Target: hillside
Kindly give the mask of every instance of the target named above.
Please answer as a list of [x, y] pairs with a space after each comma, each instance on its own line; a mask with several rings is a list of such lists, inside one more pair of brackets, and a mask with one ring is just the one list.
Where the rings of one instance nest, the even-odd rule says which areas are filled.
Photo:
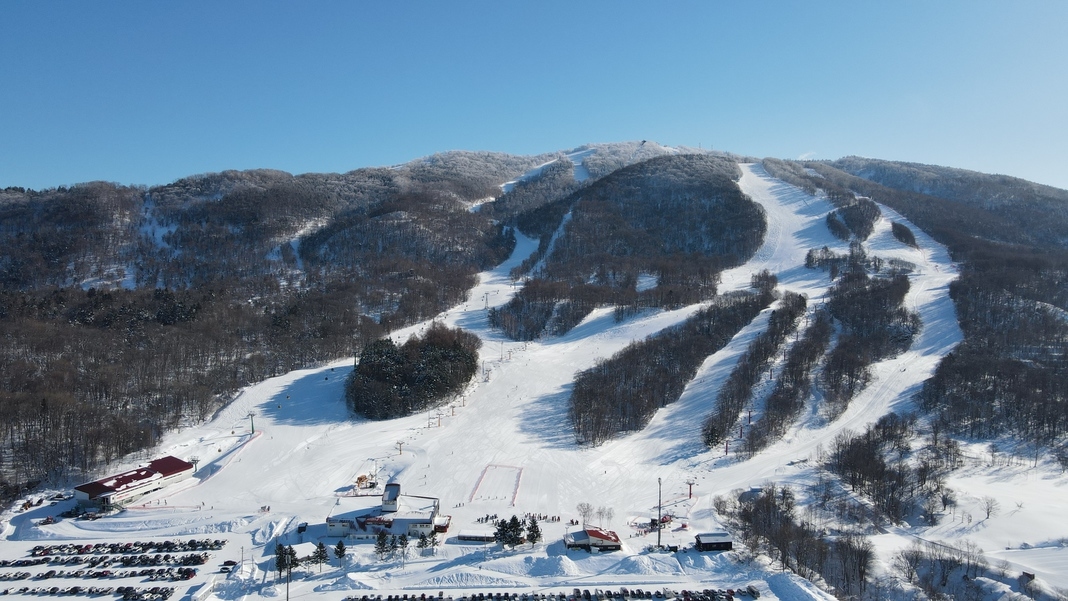
[[990, 175], [966, 170], [923, 164], [876, 160], [857, 157], [847, 157], [831, 163], [835, 168], [890, 188], [928, 195], [974, 206], [992, 212], [1006, 221], [1016, 224], [1032, 235], [1037, 242], [1067, 248], [1068, 244], [1068, 191], [1034, 183], [1004, 175]]
[[[259, 370], [228, 381], [230, 399], [200, 380], [203, 422], [182, 407], [125, 446], [111, 446], [103, 468], [62, 439], [34, 449], [60, 465], [79, 456], [83, 473], [113, 473], [162, 454], [200, 459], [196, 475], [103, 519], [36, 524], [72, 504], [70, 500], [3, 515], [3, 560], [25, 559], [38, 544], [210, 537], [228, 541], [194, 579], [177, 585], [176, 593], [218, 599], [277, 597], [288, 593], [272, 568], [276, 544], [338, 543], [327, 531], [326, 518], [374, 505], [379, 497], [349, 497], [360, 474], [400, 484], [402, 494], [436, 497], [452, 525], [433, 552], [379, 558], [371, 541], [350, 540], [347, 563], [297, 568], [288, 594], [332, 598], [409, 593], [464, 595], [474, 592], [570, 593], [572, 588], [721, 589], [753, 586], [769, 599], [916, 598], [939, 591], [959, 598], [1006, 599], [1026, 592], [1053, 599], [1065, 581], [1063, 473], [1054, 456], [1061, 434], [1042, 439], [1042, 446], [1016, 443], [1013, 423], [1001, 420], [1003, 429], [969, 433], [952, 424], [926, 391], [949, 370], [946, 359], [985, 342], [992, 358], [1026, 363], [1053, 392], [1060, 383], [1056, 357], [1065, 338], [1056, 320], [1036, 325], [1060, 307], [1056, 289], [996, 281], [1021, 299], [1048, 303], [1031, 326], [1039, 339], [997, 338], [965, 317], [990, 307], [967, 293], [992, 267], [960, 241], [975, 232], [948, 228], [933, 212], [910, 214], [920, 203], [913, 197], [874, 193], [847, 174], [808, 164], [776, 180], [763, 165], [667, 152], [598, 177], [597, 153], [585, 148], [536, 159], [444, 157], [479, 172], [442, 194], [431, 184], [370, 203], [348, 222], [352, 199], [297, 204], [260, 202], [293, 178], [273, 171], [221, 176], [192, 195], [160, 201], [188, 224], [250, 224], [258, 233], [242, 238], [245, 228], [210, 240], [244, 240], [253, 255], [275, 260], [262, 241], [305, 219], [332, 218], [294, 238], [294, 278], [272, 290], [257, 271], [263, 305], [197, 284], [164, 291], [113, 288], [8, 290], [1, 321], [27, 339], [49, 332], [38, 348], [58, 366], [64, 344], [87, 348], [91, 338], [139, 331], [139, 351], [165, 341], [178, 358], [198, 347], [218, 321], [243, 315], [239, 336], [255, 340], [261, 318], [278, 347], [301, 346], [311, 322], [348, 336], [369, 314], [361, 307], [339, 323], [320, 294], [341, 291], [339, 280], [314, 280], [355, 246], [334, 242], [375, 219], [382, 223], [378, 264], [352, 264], [402, 286], [389, 294], [366, 289], [401, 307], [432, 290], [434, 299], [396, 321], [376, 313], [361, 336], [387, 332], [398, 345], [436, 323], [462, 328], [482, 340], [478, 373], [463, 394], [439, 408], [402, 418], [368, 422], [349, 413], [343, 393], [359, 340], [277, 357], [271, 345], [262, 346]], [[757, 243], [714, 266], [715, 290], [698, 298], [621, 307], [618, 297], [595, 297], [568, 328], [517, 341], [493, 325], [495, 316], [535, 282], [585, 284], [598, 274], [576, 246], [594, 239], [610, 251], [618, 233], [658, 240], [675, 235], [694, 254], [707, 250], [701, 227], [719, 218], [692, 216], [711, 195], [758, 207]], [[769, 305], [700, 363], [676, 400], [659, 408], [645, 426], [592, 444], [578, 439], [568, 417], [576, 374], [602, 364], [649, 337], [670, 332], [720, 299], [764, 285], [776, 294]], [[745, 442], [771, 410], [767, 402], [790, 355], [823, 310], [835, 311], [833, 349], [858, 324], [848, 320], [837, 283], [862, 275], [875, 281], [907, 281], [899, 308], [916, 316], [917, 329], [906, 342], [874, 358], [854, 393], [837, 409], [827, 402], [828, 358], [820, 359], [799, 413], [760, 450], [745, 450]], [[795, 333], [775, 348], [726, 444], [707, 447], [701, 426], [719, 392], [761, 337], [788, 291], [808, 299]], [[70, 411], [84, 393], [35, 401], [54, 373], [15, 358], [14, 343], [8, 348], [7, 436], [24, 434], [15, 425], [104, 419]], [[459, 541], [459, 532], [492, 529], [482, 518], [539, 515], [544, 541], [512, 548]], [[622, 551], [597, 554], [563, 548], [582, 502], [603, 510], [592, 520], [621, 534]], [[620, 265], [613, 286], [635, 292], [656, 290], [664, 261], [637, 243], [634, 264]], [[869, 195], [878, 202], [868, 235], [842, 239], [829, 228], [828, 214], [861, 201], [851, 194]], [[221, 360], [242, 349], [212, 340], [213, 355], [181, 362], [180, 377], [198, 377], [199, 364], [227, 373], [249, 358]], [[745, 516], [755, 499], [791, 525], [792, 534], [757, 531]], [[692, 547], [695, 533], [727, 529], [735, 536], [734, 552], [698, 553]], [[467, 246], [449, 232], [483, 226], [481, 252], [449, 254], [448, 244]], [[898, 479], [902, 513], [891, 517], [880, 496], [889, 474]], [[410, 272], [388, 262], [411, 244], [411, 261], [437, 247], [441, 253]], [[654, 551], [658, 536], [647, 527], [661, 509], [674, 519], [659, 535], [680, 552]], [[64, 367], [71, 383], [98, 373], [107, 362], [100, 358]], [[433, 159], [401, 168], [447, 182], [450, 173]], [[526, 186], [529, 195], [500, 209], [479, 195], [500, 184], [501, 203]], [[121, 399], [114, 384], [97, 390], [92, 410]], [[868, 549], [859, 579], [845, 552]], [[862, 456], [885, 471], [877, 477], [849, 463]], [[621, 225], [612, 233], [581, 231], [611, 218]], [[659, 201], [675, 203], [636, 220], [634, 211]], [[807, 266], [814, 248], [838, 270]], [[602, 162], [616, 161], [637, 145], [619, 145]], [[151, 581], [134, 577], [107, 582], [148, 588]], [[155, 237], [176, 222], [153, 216]], [[19, 498], [43, 498], [56, 483], [50, 483]], [[240, 564], [228, 575], [214, 569], [227, 558]], [[583, 202], [597, 202], [598, 219], [583, 215]], [[31, 202], [23, 199], [11, 215], [30, 215]], [[801, 552], [803, 546], [828, 552], [822, 561]], [[541, 210], [545, 228], [523, 228]], [[218, 181], [252, 181], [232, 190]], [[900, 562], [915, 557], [911, 578]], [[1018, 580], [1022, 571], [1038, 575], [1034, 582]], [[458, 271], [433, 270], [453, 260]], [[1017, 392], [1002, 388], [999, 403]], [[76, 435], [99, 441], [100, 431]], [[23, 568], [34, 575], [48, 565]]]

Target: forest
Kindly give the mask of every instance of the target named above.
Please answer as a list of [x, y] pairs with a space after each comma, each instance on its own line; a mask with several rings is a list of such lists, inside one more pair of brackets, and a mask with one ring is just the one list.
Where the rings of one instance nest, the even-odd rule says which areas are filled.
[[[702, 427], [702, 440], [707, 447], [717, 446], [726, 439], [732, 436], [735, 424], [743, 410], [752, 400], [754, 386], [762, 378], [789, 334], [794, 333], [807, 305], [807, 300], [801, 295], [785, 291], [774, 310], [770, 313], [765, 331], [752, 341], [717, 394], [713, 412], [706, 417]], [[771, 295], [776, 285], [774, 277], [765, 272], [754, 277], [754, 287], [762, 288], [764, 295]]]
[[643, 428], [659, 408], [677, 401], [705, 358], [722, 348], [765, 307], [774, 300], [769, 290], [758, 293], [733, 293], [717, 297], [707, 306], [682, 323], [628, 346], [608, 359], [599, 361], [595, 366], [578, 374], [569, 401], [569, 415], [578, 443], [596, 446], [618, 434]]
[[[272, 170], [231, 171], [193, 176], [153, 188], [97, 182], [40, 190], [0, 189], [0, 459], [0, 493], [6, 498], [41, 480], [85, 477], [115, 458], [152, 445], [166, 430], [209, 416], [245, 385], [291, 370], [354, 355], [399, 327], [422, 321], [465, 298], [479, 271], [500, 263], [514, 248], [517, 230], [540, 240], [537, 253], [512, 274], [524, 284], [511, 302], [489, 313], [492, 323], [516, 341], [565, 333], [597, 307], [613, 306], [619, 319], [647, 309], [710, 302], [706, 323], [644, 341], [577, 379], [572, 414], [578, 440], [592, 445], [644, 424], [657, 405], [677, 398], [692, 361], [720, 342], [707, 321], [715, 314], [724, 333], [743, 326], [772, 301], [760, 295], [718, 296], [719, 271], [747, 260], [759, 245], [767, 228], [760, 208], [739, 192], [735, 157], [720, 154], [676, 155], [657, 145], [637, 142], [595, 149], [582, 162], [591, 179], [576, 182], [576, 167], [560, 153], [524, 157], [495, 153], [444, 153], [393, 167], [296, 176]], [[977, 437], [1016, 435], [1037, 445], [1060, 445], [1068, 430], [1068, 192], [1014, 179], [947, 168], [850, 157], [833, 162], [764, 160], [768, 173], [829, 199], [835, 207], [826, 224], [844, 240], [863, 241], [879, 218], [879, 203], [900, 213], [922, 232], [892, 222], [892, 233], [903, 244], [921, 248], [921, 232], [947, 246], [962, 275], [950, 289], [966, 339], [940, 366], [917, 397], [922, 414], [939, 431]], [[921, 325], [899, 304], [907, 290], [908, 265], [883, 262], [854, 243], [848, 255], [813, 248], [808, 267], [826, 269], [837, 283], [825, 309], [808, 314], [791, 343], [778, 346], [784, 357], [758, 431], [743, 443], [753, 453], [791, 421], [813, 385], [828, 391], [833, 411], [841, 411], [867, 380], [867, 363], [905, 349]], [[593, 404], [597, 388], [649, 392], [656, 399], [610, 406]], [[543, 164], [538, 175], [517, 181], [506, 194], [500, 186]]]
[[814, 580], [822, 578], [834, 591], [839, 598], [860, 598], [866, 591], [875, 562], [875, 549], [867, 538], [855, 532], [845, 532], [832, 537], [812, 522], [798, 515], [795, 493], [790, 487], [771, 483], [758, 490], [747, 493], [737, 492], [729, 497], [717, 497], [714, 502], [718, 514], [727, 518], [729, 525], [749, 550], [765, 552], [785, 570], [789, 569], [805, 578]]
[[465, 298], [478, 272], [507, 258], [515, 243], [513, 230], [468, 209], [475, 200], [499, 194], [499, 185], [549, 158], [486, 153], [446, 153], [391, 169], [362, 169], [343, 174], [290, 175], [276, 170], [232, 171], [191, 177], [151, 189], [98, 182], [38, 191], [8, 187], [0, 194], [0, 338], [0, 493], [6, 498], [42, 479], [87, 478], [100, 465], [154, 444], [160, 435], [184, 422], [206, 419], [244, 386], [294, 369], [354, 355], [366, 344], [399, 327], [427, 319]]
[[[539, 250], [513, 275], [530, 277], [509, 304], [491, 312], [491, 323], [516, 340], [532, 340], [544, 334], [565, 333], [597, 306], [618, 306], [620, 317], [647, 308], [675, 308], [714, 297], [720, 270], [745, 262], [761, 243], [766, 227], [761, 209], [741, 193], [734, 180], [740, 175], [736, 163], [711, 155], [660, 156], [617, 170], [579, 190], [516, 215], [514, 224], [526, 235], [539, 238]], [[655, 285], [639, 283], [650, 279]]]
[[461, 392], [478, 370], [478, 351], [482, 343], [479, 338], [458, 328], [452, 329], [435, 321], [421, 337], [415, 335], [398, 347], [389, 336], [364, 345], [355, 363], [355, 368], [346, 384], [345, 398], [350, 408], [356, 413], [369, 418], [379, 420], [405, 416], [437, 406]]
[[[810, 162], [793, 166], [793, 176], [813, 186], [821, 182], [848, 189], [893, 208], [948, 249], [962, 274], [950, 289], [965, 339], [940, 365], [918, 396], [921, 406], [944, 430], [973, 437], [994, 437], [1008, 432], [1038, 445], [1058, 445], [1068, 430], [1068, 353], [1068, 239], [1068, 192], [1016, 179], [934, 166], [887, 162], [853, 157], [832, 163]], [[809, 176], [805, 168], [819, 175]]]

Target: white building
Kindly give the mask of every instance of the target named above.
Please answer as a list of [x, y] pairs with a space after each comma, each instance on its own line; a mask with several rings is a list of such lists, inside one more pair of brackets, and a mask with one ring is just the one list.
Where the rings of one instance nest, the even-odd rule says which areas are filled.
[[173, 483], [187, 479], [193, 474], [194, 468], [193, 464], [172, 456], [167, 456], [156, 459], [133, 470], [104, 478], [74, 487], [75, 498], [79, 504], [106, 507], [126, 504], [136, 500], [151, 492], [161, 489]]
[[369, 505], [366, 501], [367, 497], [339, 497], [336, 512], [326, 518], [327, 536], [360, 540], [373, 540], [381, 530], [394, 535], [406, 534], [410, 538], [418, 538], [421, 534], [429, 535], [434, 532], [447, 532], [452, 517], [439, 514], [439, 502], [438, 498], [401, 494], [399, 483], [386, 484], [380, 505]]

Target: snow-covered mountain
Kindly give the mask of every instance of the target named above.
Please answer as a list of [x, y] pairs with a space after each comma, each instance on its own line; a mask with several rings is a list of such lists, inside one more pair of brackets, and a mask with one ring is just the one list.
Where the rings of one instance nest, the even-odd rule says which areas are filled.
[[[575, 443], [566, 405], [575, 375], [639, 340], [685, 320], [704, 304], [649, 310], [618, 320], [609, 306], [596, 309], [566, 334], [516, 343], [489, 326], [488, 310], [505, 305], [518, 289], [512, 271], [537, 250], [538, 240], [520, 234], [508, 260], [480, 273], [466, 299], [433, 318], [390, 333], [400, 343], [435, 320], [473, 332], [483, 340], [480, 374], [460, 398], [432, 412], [377, 423], [352, 416], [344, 404], [343, 389], [353, 358], [262, 380], [246, 388], [207, 421], [167, 432], [152, 449], [111, 464], [112, 473], [162, 454], [199, 459], [194, 477], [145, 497], [120, 513], [93, 521], [70, 519], [39, 526], [40, 520], [64, 510], [71, 500], [5, 514], [0, 560], [29, 558], [34, 545], [205, 538], [227, 541], [193, 579], [177, 585], [176, 593], [195, 599], [236, 599], [286, 596], [342, 599], [346, 596], [491, 592], [569, 593], [574, 589], [758, 589], [762, 599], [830, 599], [832, 593], [737, 543], [733, 552], [696, 552], [694, 535], [726, 528], [713, 499], [773, 482], [793, 487], [799, 504], [819, 520], [849, 521], [820, 504], [815, 485], [828, 478], [819, 461], [843, 432], [860, 432], [891, 412], [914, 413], [916, 394], [963, 337], [949, 289], [959, 272], [947, 249], [886, 205], [863, 246], [868, 255], [913, 265], [905, 304], [924, 324], [908, 350], [874, 365], [872, 380], [839, 417], [829, 420], [813, 397], [785, 436], [751, 458], [737, 452], [742, 446], [710, 449], [701, 444], [701, 426], [719, 387], [768, 320], [769, 308], [703, 364], [678, 401], [661, 408], [647, 427], [592, 448]], [[871, 537], [877, 557], [869, 597], [911, 590], [879, 585], [879, 575], [893, 573], [895, 553], [918, 539], [960, 547], [965, 541], [983, 549], [992, 566], [976, 578], [978, 598], [1004, 599], [1031, 586], [1017, 578], [1026, 570], [1047, 593], [1068, 585], [1066, 476], [1048, 458], [994, 457], [984, 443], [963, 441], [963, 466], [950, 474], [947, 485], [958, 493], [938, 524], [893, 524]], [[849, 253], [849, 244], [832, 235], [825, 220], [834, 207], [824, 193], [813, 194], [770, 176], [759, 163], [744, 163], [738, 185], [764, 212], [768, 226], [763, 243], [750, 260], [721, 274], [719, 293], [749, 288], [753, 274], [766, 270], [778, 276], [778, 289], [807, 295], [810, 313], [826, 300], [832, 281], [826, 272], [804, 267], [810, 249]], [[347, 560], [297, 568], [288, 589], [273, 570], [275, 546], [324, 541], [329, 550], [340, 540], [327, 532], [326, 519], [378, 502], [373, 498], [348, 496], [361, 474], [400, 484], [401, 494], [436, 498], [452, 525], [432, 552], [410, 551], [407, 558], [378, 559], [372, 542], [349, 539]], [[544, 540], [512, 548], [457, 540], [459, 532], [486, 530], [485, 516], [507, 517], [539, 516]], [[607, 509], [595, 523], [620, 535], [622, 550], [607, 554], [565, 549], [564, 534], [575, 530], [581, 502]], [[565, 153], [577, 182], [599, 175], [589, 147]], [[913, 248], [892, 234], [891, 222], [906, 224], [917, 237]], [[55, 585], [49, 581], [0, 582], [0, 591]], [[674, 518], [658, 535], [647, 527], [661, 513]], [[834, 496], [862, 506], [864, 498], [842, 487]], [[107, 582], [148, 588], [148, 581], [139, 577]], [[228, 574], [216, 569], [226, 559], [239, 562]], [[34, 576], [55, 567], [45, 565], [24, 568]], [[678, 552], [652, 549], [659, 539]], [[534, 166], [527, 179], [544, 169], [545, 161]], [[65, 587], [83, 581], [76, 578], [58, 581]], [[991, 497], [1001, 510], [987, 511]]]

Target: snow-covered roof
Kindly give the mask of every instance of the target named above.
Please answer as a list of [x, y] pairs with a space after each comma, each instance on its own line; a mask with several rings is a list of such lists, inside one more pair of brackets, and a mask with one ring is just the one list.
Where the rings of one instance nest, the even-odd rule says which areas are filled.
[[700, 533], [695, 536], [698, 543], [703, 543], [732, 542], [732, 538], [728, 532], [708, 532], [706, 533]]
[[465, 529], [459, 531], [457, 537], [461, 540], [493, 540], [495, 537], [495, 531], [488, 529]]
[[613, 531], [606, 530], [588, 525], [585, 529], [569, 533], [564, 537], [569, 544], [587, 545], [585, 544], [596, 545], [612, 544], [616, 545], [621, 544], [620, 537]]
[[173, 456], [166, 456], [151, 461], [148, 465], [149, 468], [159, 473], [161, 477], [166, 477], [180, 473], [194, 468], [193, 464]]
[[87, 494], [90, 500], [143, 486], [149, 482], [171, 476], [186, 471], [192, 471], [195, 467], [190, 463], [172, 456], [167, 456], [152, 461], [148, 464], [120, 474], [110, 476], [91, 482], [76, 486], [75, 490]]

